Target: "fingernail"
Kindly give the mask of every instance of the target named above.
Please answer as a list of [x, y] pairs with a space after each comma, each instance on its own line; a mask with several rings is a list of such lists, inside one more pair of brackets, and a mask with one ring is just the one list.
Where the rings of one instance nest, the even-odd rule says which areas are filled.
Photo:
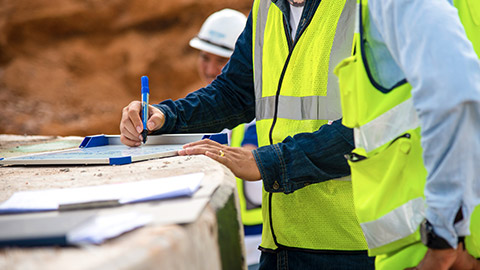
[[135, 143], [135, 146], [140, 146], [141, 144], [142, 143], [139, 142]]
[[187, 151], [183, 150], [179, 150], [178, 153], [178, 155], [185, 155], [185, 152]]
[[137, 126], [136, 129], [138, 133], [141, 133], [142, 132], [142, 128], [139, 126]]
[[150, 122], [148, 122], [147, 125], [148, 129], [151, 130], [154, 128], [154, 123]]
[[140, 142], [141, 141], [143, 141], [143, 139], [142, 135], [139, 135]]

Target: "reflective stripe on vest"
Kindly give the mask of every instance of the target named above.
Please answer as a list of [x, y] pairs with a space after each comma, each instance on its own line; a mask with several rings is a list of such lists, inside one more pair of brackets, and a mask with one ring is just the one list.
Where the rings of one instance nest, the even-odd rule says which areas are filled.
[[364, 125], [354, 128], [354, 132], [355, 146], [358, 148], [363, 148], [367, 153], [372, 151], [393, 140], [408, 130], [417, 128], [419, 125], [419, 120], [411, 99], [411, 97], [385, 113]]
[[274, 117], [274, 113], [276, 98], [278, 98], [278, 106], [283, 109], [278, 111], [277, 117], [280, 118], [295, 120], [307, 120], [330, 119], [339, 119], [338, 111], [331, 111], [327, 109], [332, 102], [339, 101], [329, 96], [313, 96], [303, 97], [281, 96], [270, 96], [257, 99], [256, 104], [256, 115], [257, 119], [271, 119]]
[[385, 245], [408, 236], [416, 231], [418, 227], [425, 217], [425, 203], [423, 198], [416, 198], [393, 210], [392, 211], [376, 220], [369, 222], [365, 222], [360, 224], [364, 232], [369, 248], [374, 249]]
[[[269, 0], [256, 0], [252, 9], [253, 39], [252, 43], [256, 105], [257, 132], [260, 146], [281, 142], [287, 137], [303, 132], [314, 132], [329, 121], [339, 119], [341, 115], [337, 78], [333, 74], [333, 67], [342, 59], [350, 54], [354, 23], [352, 18], [355, 8], [355, 2], [351, 0], [322, 0], [307, 27], [296, 40], [294, 44], [288, 44], [289, 37], [284, 28], [284, 17], [280, 9]], [[309, 185], [290, 194], [263, 192], [262, 208], [264, 225], [262, 235], [262, 247], [267, 249], [286, 248], [317, 250], [328, 250], [357, 251], [366, 249], [366, 243], [354, 212], [350, 181], [326, 181], [321, 183]]]

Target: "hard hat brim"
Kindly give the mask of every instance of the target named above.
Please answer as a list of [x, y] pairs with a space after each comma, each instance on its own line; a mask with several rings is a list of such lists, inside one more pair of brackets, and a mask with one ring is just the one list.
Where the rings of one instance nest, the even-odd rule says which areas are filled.
[[214, 45], [203, 41], [196, 37], [192, 39], [191, 39], [189, 43], [190, 46], [199, 50], [205, 51], [222, 57], [229, 58], [230, 58], [233, 51], [223, 48]]

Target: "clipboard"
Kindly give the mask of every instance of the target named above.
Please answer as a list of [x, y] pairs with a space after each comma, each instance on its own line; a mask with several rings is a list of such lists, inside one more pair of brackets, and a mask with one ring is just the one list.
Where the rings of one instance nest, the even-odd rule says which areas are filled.
[[25, 166], [32, 165], [120, 165], [157, 158], [176, 156], [178, 150], [181, 150], [184, 144], [204, 139], [210, 139], [222, 144], [228, 144], [228, 137], [226, 133], [220, 133], [216, 134], [176, 134], [150, 135], [146, 144], [136, 147], [131, 147], [121, 144], [119, 135], [104, 135], [86, 136], [78, 148], [56, 151], [39, 153], [7, 158], [0, 158], [0, 165], [21, 165]]

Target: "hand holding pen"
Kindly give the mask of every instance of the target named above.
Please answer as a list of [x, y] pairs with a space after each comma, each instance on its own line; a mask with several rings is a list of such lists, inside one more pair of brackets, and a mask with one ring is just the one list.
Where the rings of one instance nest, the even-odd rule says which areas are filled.
[[[139, 146], [146, 141], [147, 133], [158, 129], [162, 127], [165, 121], [165, 116], [160, 110], [148, 104], [149, 94], [148, 78], [144, 75], [142, 78], [142, 101], [133, 101], [127, 106], [123, 108], [122, 117], [120, 124], [120, 139], [122, 143], [128, 146]], [[144, 102], [146, 106], [142, 106]]]

